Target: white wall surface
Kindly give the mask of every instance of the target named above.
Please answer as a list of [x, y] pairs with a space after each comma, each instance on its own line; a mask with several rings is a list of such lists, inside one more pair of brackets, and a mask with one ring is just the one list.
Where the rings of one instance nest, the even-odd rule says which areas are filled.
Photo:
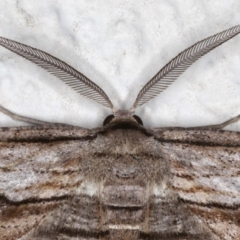
[[[240, 23], [240, 1], [183, 0], [117, 0], [113, 1], [71, 0], [30, 0], [0, 0], [0, 36], [9, 38], [45, 51], [66, 62], [102, 87], [117, 108], [130, 108], [142, 87], [161, 68], [180, 52], [200, 40]], [[240, 34], [202, 58], [192, 66], [172, 85], [160, 95], [142, 107], [138, 108], [136, 112], [142, 119], [146, 127], [177, 126], [183, 126], [187, 127], [220, 123], [240, 113]], [[92, 101], [80, 96], [70, 88], [44, 70], [13, 53], [0, 47], [0, 104], [14, 112], [41, 120], [66, 123], [89, 128], [101, 126], [103, 120], [111, 111]], [[0, 113], [0, 126], [20, 126], [25, 124], [21, 122], [16, 122]], [[240, 122], [228, 129], [240, 131]]]

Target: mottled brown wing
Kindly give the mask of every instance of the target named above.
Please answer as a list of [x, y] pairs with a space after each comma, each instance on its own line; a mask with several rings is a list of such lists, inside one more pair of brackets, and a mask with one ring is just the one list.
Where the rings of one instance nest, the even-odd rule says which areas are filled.
[[209, 230], [216, 239], [240, 239], [240, 133], [224, 131], [210, 131], [188, 130], [190, 131], [181, 130], [167, 131], [164, 130], [160, 131], [156, 131], [156, 135], [163, 145], [163, 151], [168, 159], [171, 171], [171, 187], [173, 191], [177, 193], [178, 199], [199, 222]]
[[[56, 214], [61, 213], [67, 219], [70, 213], [65, 211], [66, 206], [70, 207], [69, 199], [76, 197], [76, 191], [81, 191], [82, 194], [91, 187], [90, 182], [86, 187], [84, 178], [81, 172], [81, 161], [85, 157], [89, 143], [94, 137], [89, 130], [69, 126], [52, 128], [53, 127], [34, 127], [4, 128], [0, 129], [0, 229], [0, 233], [1, 239], [56, 239], [57, 235], [56, 230], [61, 237], [60, 226], [56, 226]], [[94, 211], [90, 206], [90, 200], [84, 207], [84, 201], [81, 201], [87, 214]], [[48, 237], [41, 233], [41, 231], [48, 234]], [[35, 236], [36, 229], [39, 234]], [[48, 227], [44, 224], [48, 222]]]
[[[236, 143], [234, 148], [224, 146], [224, 143], [209, 147], [210, 141], [204, 143], [203, 139], [211, 138], [211, 134], [202, 131], [202, 138], [198, 132], [189, 132], [189, 138], [185, 131], [154, 131], [155, 136], [143, 129], [102, 129], [86, 133], [80, 129], [76, 129], [77, 133], [73, 137], [67, 136], [61, 137], [61, 128], [55, 133], [57, 137], [52, 140], [47, 140], [46, 129], [38, 132], [32, 140], [23, 140], [23, 136], [18, 137], [25, 131], [11, 130], [6, 132], [0, 131], [0, 135], [4, 140], [0, 144], [0, 162], [1, 166], [0, 191], [0, 235], [7, 239], [122, 239], [203, 239], [239, 239], [238, 207], [239, 203], [239, 187], [236, 174], [239, 168], [239, 150]], [[239, 134], [229, 134], [222, 132], [214, 132], [219, 139], [239, 139]], [[20, 140], [13, 140], [13, 135]], [[189, 139], [193, 144], [186, 143]], [[177, 139], [182, 135], [182, 140]], [[219, 179], [217, 184], [214, 179]], [[216, 185], [220, 182], [225, 184]]]

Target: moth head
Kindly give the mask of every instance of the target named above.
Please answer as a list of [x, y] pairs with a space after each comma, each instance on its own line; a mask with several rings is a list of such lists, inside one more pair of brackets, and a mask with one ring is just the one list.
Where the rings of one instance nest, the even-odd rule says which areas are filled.
[[137, 124], [143, 126], [143, 123], [140, 117], [136, 115], [134, 115], [134, 111], [128, 110], [117, 110], [112, 112], [114, 113], [106, 117], [103, 123], [103, 127], [104, 126], [111, 123], [118, 123], [120, 124], [127, 123], [125, 124], [130, 123]]

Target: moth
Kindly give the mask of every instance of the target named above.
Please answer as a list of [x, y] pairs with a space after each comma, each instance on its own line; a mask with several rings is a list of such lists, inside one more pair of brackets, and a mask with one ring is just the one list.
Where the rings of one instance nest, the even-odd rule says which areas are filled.
[[90, 129], [61, 124], [53, 124], [18, 115], [1, 106], [1, 111], [15, 119], [33, 124], [34, 126], [0, 128], [0, 233], [1, 239], [114, 239], [195, 239], [213, 240], [232, 239], [240, 239], [240, 133], [221, 130], [226, 126], [238, 120], [240, 115], [221, 124], [187, 129], [174, 127], [147, 129], [139, 116], [134, 115], [134, 109], [146, 103], [166, 89], [182, 73], [193, 63], [202, 56], [240, 33], [240, 24], [229, 29], [198, 42], [179, 54], [161, 69], [140, 91], [132, 108], [128, 110], [116, 109], [104, 91], [85, 76], [67, 64], [45, 52], [6, 38], [0, 37], [0, 45], [42, 67], [84, 96], [112, 110], [112, 115], [106, 117], [102, 127]]

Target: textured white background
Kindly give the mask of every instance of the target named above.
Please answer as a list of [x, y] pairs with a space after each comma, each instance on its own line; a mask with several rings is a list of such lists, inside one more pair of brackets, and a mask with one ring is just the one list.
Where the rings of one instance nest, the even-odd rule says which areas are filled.
[[[183, 0], [118, 0], [112, 1], [100, 0], [96, 1], [88, 0], [40, 0], [26, 0], [16, 1], [0, 0], [0, 35], [43, 50], [64, 61], [83, 73], [89, 78], [102, 87], [117, 108], [130, 108], [143, 85], [161, 68], [181, 51], [202, 39], [240, 23], [240, 1]], [[136, 113], [143, 119], [145, 126], [149, 127], [172, 126], [194, 126], [220, 123], [240, 113], [240, 36], [237, 36], [198, 61], [161, 95], [138, 109]], [[45, 71], [24, 59], [0, 47], [0, 104], [19, 114], [47, 121], [67, 123], [84, 127], [92, 128], [101, 125], [105, 117], [110, 114], [109, 110], [95, 103], [80, 96], [68, 87]], [[14, 126], [25, 125], [20, 122], [15, 122], [0, 113], [0, 126]], [[231, 129], [240, 131], [240, 123]]]

